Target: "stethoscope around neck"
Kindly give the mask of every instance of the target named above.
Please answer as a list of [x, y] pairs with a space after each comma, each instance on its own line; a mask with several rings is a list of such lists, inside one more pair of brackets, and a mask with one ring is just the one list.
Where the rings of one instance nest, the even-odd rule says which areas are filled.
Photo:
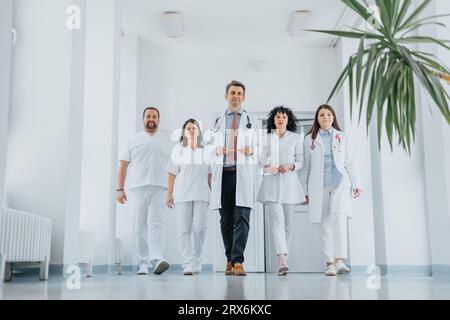
[[[249, 129], [253, 128], [252, 127], [252, 126], [249, 115], [245, 110], [241, 111], [246, 114], [247, 119], [247, 123], [246, 127]], [[218, 123], [222, 120], [222, 117], [218, 117], [215, 122], [214, 127], [212, 130], [215, 132], [216, 132], [220, 129], [217, 127]], [[225, 112], [225, 116], [227, 116], [228, 110]]]

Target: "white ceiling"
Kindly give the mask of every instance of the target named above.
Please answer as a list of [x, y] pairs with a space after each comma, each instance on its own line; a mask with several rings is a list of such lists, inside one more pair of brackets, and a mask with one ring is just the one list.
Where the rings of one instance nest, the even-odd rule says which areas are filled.
[[[289, 26], [292, 13], [299, 10], [310, 10], [312, 14], [308, 28], [327, 29], [334, 29], [344, 9], [344, 5], [338, 0], [124, 0], [123, 5], [123, 30], [125, 34], [139, 34], [146, 38], [159, 43], [183, 45], [289, 45], [302, 44], [324, 46], [330, 38], [326, 35], [311, 33], [304, 37], [298, 38], [289, 37]], [[161, 14], [167, 11], [179, 11], [183, 16], [184, 37], [176, 39], [167, 38], [162, 29]]]

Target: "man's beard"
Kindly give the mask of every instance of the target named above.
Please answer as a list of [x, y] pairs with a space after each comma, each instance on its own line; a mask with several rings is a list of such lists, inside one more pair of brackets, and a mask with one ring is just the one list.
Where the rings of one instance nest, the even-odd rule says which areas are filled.
[[158, 128], [157, 124], [152, 122], [148, 122], [146, 126], [146, 128], [150, 130], [154, 130]]

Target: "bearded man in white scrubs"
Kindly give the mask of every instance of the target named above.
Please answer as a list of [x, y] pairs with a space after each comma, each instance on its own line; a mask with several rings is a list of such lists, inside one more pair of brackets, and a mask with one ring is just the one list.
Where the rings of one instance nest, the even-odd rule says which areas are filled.
[[[121, 204], [125, 204], [129, 197], [134, 209], [135, 217], [135, 233], [137, 245], [137, 253], [139, 261], [138, 275], [147, 275], [149, 261], [153, 266], [153, 274], [161, 274], [169, 269], [169, 264], [163, 257], [165, 233], [164, 221], [167, 210], [165, 205], [167, 184], [166, 166], [170, 156], [170, 140], [163, 133], [157, 132], [160, 120], [160, 113], [157, 108], [149, 107], [143, 111], [143, 125], [145, 130], [136, 134], [127, 140], [119, 155], [119, 162], [117, 201]], [[125, 181], [127, 182], [126, 189], [125, 193]]]

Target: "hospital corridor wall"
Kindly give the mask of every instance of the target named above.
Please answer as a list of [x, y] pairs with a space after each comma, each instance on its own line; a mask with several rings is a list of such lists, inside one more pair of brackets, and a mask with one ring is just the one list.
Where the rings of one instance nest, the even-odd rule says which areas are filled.
[[[15, 0], [12, 21], [17, 32], [17, 40], [1, 63], [10, 62], [11, 73], [10, 84], [6, 73], [1, 75], [1, 119], [0, 152], [0, 192], [4, 184], [3, 205], [50, 218], [53, 222], [51, 265], [58, 266], [77, 262], [78, 231], [88, 231], [95, 235], [93, 262], [97, 266], [107, 266], [114, 263], [115, 236], [122, 241], [122, 264], [131, 266], [136, 263], [133, 239], [133, 217], [129, 206], [118, 206], [114, 200], [116, 160], [115, 154], [126, 138], [142, 128], [140, 120], [144, 108], [152, 104], [161, 109], [161, 130], [169, 133], [181, 126], [186, 119], [195, 118], [201, 122], [203, 130], [209, 127], [214, 114], [225, 111], [224, 87], [232, 78], [248, 85], [245, 106], [249, 112], [261, 114], [282, 103], [299, 112], [312, 111], [326, 99], [340, 70], [358, 45], [351, 41], [342, 41], [334, 48], [295, 45], [276, 48], [258, 45], [241, 46], [165, 45], [136, 34], [121, 35], [120, 26], [121, 5], [117, 1], [96, 0], [94, 4], [80, 0], [79, 4], [92, 9], [82, 24], [83, 31], [67, 29], [65, 11], [74, 2], [69, 0]], [[363, 197], [354, 203], [354, 217], [349, 223], [350, 261], [355, 271], [365, 272], [368, 266], [377, 264], [387, 272], [408, 272], [415, 275], [429, 275], [433, 272], [450, 273], [450, 254], [442, 244], [450, 242], [450, 149], [450, 128], [434, 108], [433, 115], [429, 111], [430, 98], [419, 91], [418, 135], [410, 157], [398, 148], [392, 154], [384, 135], [380, 152], [373, 127], [367, 136], [365, 128], [350, 120], [348, 91], [332, 101], [345, 128], [357, 146], [364, 187]], [[216, 246], [221, 236], [216, 221], [218, 213], [210, 212], [202, 263], [213, 266], [219, 253]], [[174, 265], [182, 264], [177, 243], [175, 215], [170, 213], [167, 220], [166, 258]], [[439, 1], [429, 9], [436, 12], [450, 11], [450, 2]], [[0, 40], [2, 45], [11, 41], [11, 35], [2, 24]], [[435, 32], [442, 38], [449, 37], [448, 30], [425, 29], [423, 33]], [[435, 52], [444, 61], [449, 61], [449, 54], [440, 49]]]

